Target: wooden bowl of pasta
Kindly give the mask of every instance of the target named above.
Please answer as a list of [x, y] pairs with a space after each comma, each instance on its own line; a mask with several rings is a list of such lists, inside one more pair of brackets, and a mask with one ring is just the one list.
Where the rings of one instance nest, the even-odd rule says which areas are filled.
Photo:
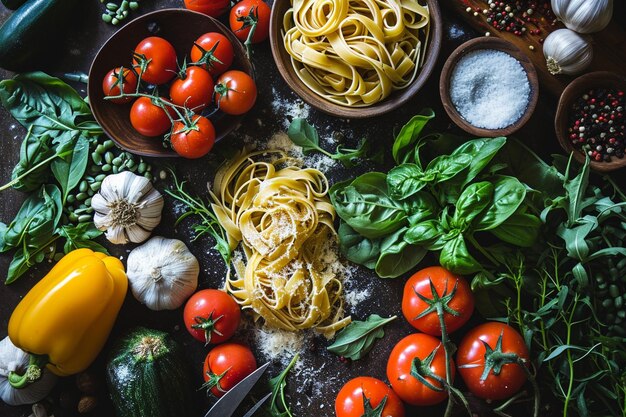
[[[398, 0], [386, 0], [375, 3], [384, 19], [377, 20], [367, 6], [363, 1], [363, 7], [357, 7], [360, 0], [349, 1], [347, 12], [339, 7], [331, 7], [343, 0], [311, 0], [303, 2], [299, 10], [292, 9], [292, 0], [274, 0], [270, 21], [270, 42], [274, 60], [282, 77], [292, 90], [311, 106], [331, 115], [347, 118], [365, 118], [377, 116], [394, 110], [408, 101], [422, 88], [434, 69], [440, 50], [442, 35], [442, 22], [441, 13], [437, 0], [423, 0], [402, 3]], [[323, 11], [316, 10], [316, 7], [324, 7]]]

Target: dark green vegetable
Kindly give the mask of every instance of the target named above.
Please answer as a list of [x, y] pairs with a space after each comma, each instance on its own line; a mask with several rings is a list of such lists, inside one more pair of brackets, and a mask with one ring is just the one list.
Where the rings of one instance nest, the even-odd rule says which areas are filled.
[[49, 135], [39, 137], [32, 135], [32, 127], [31, 127], [20, 148], [20, 159], [18, 163], [14, 168], [12, 174], [12, 182], [17, 181], [11, 185], [19, 191], [28, 192], [33, 191], [38, 188], [41, 184], [46, 183], [50, 175], [50, 171], [49, 166], [56, 154], [51, 147], [51, 139]]
[[190, 383], [190, 378], [181, 348], [167, 333], [145, 328], [137, 328], [119, 341], [113, 348], [106, 366], [106, 375], [110, 396], [118, 417], [193, 417], [197, 415], [192, 394], [194, 390]]
[[285, 395], [286, 382], [286, 378], [289, 372], [296, 363], [299, 358], [299, 354], [296, 354], [285, 369], [278, 375], [270, 380], [269, 383], [272, 393], [267, 413], [272, 417], [294, 417], [291, 411]]
[[394, 316], [387, 318], [383, 318], [376, 314], [372, 314], [364, 321], [354, 321], [338, 333], [334, 343], [330, 345], [327, 349], [334, 354], [353, 360], [358, 360], [365, 356], [371, 349], [376, 340], [384, 337], [384, 333], [383, 326], [397, 318], [398, 317]]
[[7, 8], [11, 10], [17, 10], [21, 5], [25, 3], [26, 0], [1, 0], [2, 4]]
[[28, 0], [12, 14], [0, 28], [0, 67], [13, 71], [20, 71], [32, 69], [45, 57], [55, 52], [60, 52], [62, 44], [59, 40], [61, 31], [68, 26], [66, 24], [72, 16], [77, 0]]

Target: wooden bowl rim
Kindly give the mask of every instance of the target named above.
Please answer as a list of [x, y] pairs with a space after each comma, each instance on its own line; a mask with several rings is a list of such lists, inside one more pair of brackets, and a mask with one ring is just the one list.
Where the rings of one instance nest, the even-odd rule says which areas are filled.
[[[458, 127], [471, 134], [481, 137], [509, 136], [526, 124], [531, 117], [536, 107], [539, 96], [539, 83], [536, 69], [528, 56], [511, 42], [498, 38], [484, 36], [472, 39], [462, 44], [453, 51], [444, 64], [440, 77], [439, 90], [443, 106], [447, 114]], [[452, 72], [462, 57], [468, 53], [478, 50], [496, 50], [507, 53], [518, 61], [526, 72], [531, 91], [527, 107], [524, 113], [515, 123], [500, 129], [487, 129], [474, 126], [464, 119], [451, 101], [449, 89]]]
[[429, 35], [431, 38], [428, 45], [424, 62], [413, 82], [405, 89], [395, 91], [388, 97], [381, 101], [370, 106], [362, 107], [352, 107], [339, 105], [328, 101], [315, 93], [303, 84], [295, 73], [289, 60], [283, 60], [282, 53], [285, 53], [281, 32], [284, 12], [281, 8], [289, 7], [289, 0], [275, 0], [272, 6], [270, 21], [270, 44], [274, 61], [282, 78], [295, 94], [311, 106], [327, 114], [339, 117], [359, 119], [374, 117], [393, 111], [407, 102], [415, 96], [431, 76], [440, 53], [443, 34], [443, 21], [440, 7], [437, 0], [426, 0], [431, 14], [431, 31]]
[[[158, 15], [168, 14], [193, 15], [197, 17], [201, 17], [209, 21], [218, 28], [220, 33], [227, 37], [231, 42], [235, 51], [235, 56], [239, 56], [242, 64], [242, 70], [255, 79], [253, 64], [246, 55], [245, 50], [242, 44], [230, 30], [220, 21], [210, 16], [194, 11], [182, 8], [166, 8], [149, 12], [138, 17], [125, 24], [116, 31], [104, 42], [95, 55], [90, 65], [88, 76], [87, 90], [89, 97], [93, 96], [91, 89], [94, 88], [99, 91], [101, 87], [100, 82], [92, 81], [92, 74], [96, 63], [102, 51], [109, 46], [111, 41], [125, 35], [123, 31], [128, 29], [132, 25], [137, 25]], [[163, 147], [162, 149], [154, 150], [139, 150], [129, 146], [110, 133], [108, 129], [99, 121], [105, 117], [100, 113], [100, 102], [95, 105], [91, 101], [90, 106], [95, 119], [102, 128], [107, 137], [111, 139], [117, 146], [124, 150], [137, 155], [152, 157], [162, 157], [166, 158], [173, 157], [180, 158], [181, 156], [171, 149]], [[225, 132], [216, 136], [215, 143], [217, 143], [233, 131], [240, 125], [244, 115], [228, 115], [232, 120], [232, 128]], [[141, 135], [137, 133], [137, 135], [147, 139], [152, 139]], [[153, 36], [159, 36], [158, 33]]]
[[[589, 89], [594, 87], [611, 86], [619, 85], [626, 90], [626, 77], [616, 73], [608, 71], [595, 71], [578, 77], [571, 82], [564, 90], [559, 99], [555, 120], [555, 130], [558, 141], [563, 150], [567, 153], [573, 153], [574, 157], [579, 163], [584, 164], [587, 157], [584, 153], [574, 148], [569, 141], [566, 134], [569, 112], [573, 101], [582, 95]], [[598, 172], [609, 172], [626, 166], [626, 156], [621, 159], [615, 159], [610, 162], [599, 162], [590, 160], [590, 168]]]

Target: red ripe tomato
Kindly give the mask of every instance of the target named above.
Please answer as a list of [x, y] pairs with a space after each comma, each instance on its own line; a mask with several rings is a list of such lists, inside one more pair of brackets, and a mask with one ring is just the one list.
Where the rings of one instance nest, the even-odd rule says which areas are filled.
[[210, 351], [206, 357], [203, 369], [203, 374], [205, 382], [203, 387], [207, 389], [217, 397], [221, 397], [226, 392], [250, 374], [258, 367], [254, 356], [250, 349], [244, 345], [233, 343], [226, 343], [217, 346]]
[[[476, 396], [484, 399], [495, 400], [507, 399], [520, 390], [527, 380], [527, 374], [523, 366], [529, 366], [529, 353], [522, 337], [515, 329], [503, 323], [497, 322], [488, 322], [471, 329], [465, 336], [459, 346], [457, 353], [458, 370], [469, 390]], [[486, 360], [489, 356], [488, 350], [505, 354], [505, 359], [496, 359], [488, 373], [484, 376]], [[519, 364], [516, 358], [520, 358], [525, 365]], [[487, 350], [486, 343], [489, 347]]]
[[[373, 415], [379, 415], [383, 417], [405, 417], [404, 405], [399, 398], [387, 384], [373, 377], [357, 377], [347, 382], [338, 393], [335, 403], [335, 413], [337, 417], [359, 417]], [[385, 399], [385, 403], [381, 413], [377, 414], [372, 413], [381, 403]]]
[[187, 302], [184, 309], [184, 322], [187, 329], [192, 336], [198, 340], [207, 344], [211, 343], [216, 344], [221, 343], [229, 339], [234, 334], [238, 327], [240, 322], [240, 309], [238, 305], [230, 295], [223, 291], [212, 289], [207, 289], [196, 292]]
[[240, 115], [246, 113], [254, 106], [257, 96], [257, 89], [254, 80], [247, 74], [238, 70], [231, 70], [226, 72], [219, 77], [215, 86], [215, 101], [217, 106], [225, 113], [232, 115]]
[[153, 36], [144, 39], [135, 47], [133, 65], [138, 68], [138, 72], [141, 72], [141, 66], [145, 67], [141, 76], [141, 79], [148, 83], [158, 85], [166, 83], [176, 75], [177, 68], [176, 53], [174, 47], [166, 40], [159, 37]]
[[170, 119], [163, 108], [153, 102], [150, 98], [144, 97], [139, 97], [133, 104], [130, 111], [130, 118], [131, 124], [136, 131], [145, 136], [153, 137], [162, 135], [168, 131], [173, 126]]
[[[402, 311], [404, 316], [411, 325], [422, 332], [435, 336], [441, 336], [441, 327], [436, 308], [438, 303], [444, 307], [444, 322], [448, 333], [453, 332], [463, 326], [470, 318], [474, 309], [474, 298], [470, 286], [464, 278], [449, 271], [439, 266], [433, 266], [418, 271], [406, 281], [402, 302]], [[431, 283], [435, 290], [435, 295], [432, 291]]]
[[[258, 43], [264, 41], [269, 36], [269, 22], [271, 10], [269, 6], [261, 0], [243, 0], [238, 3], [231, 9], [229, 19], [230, 28], [239, 39], [247, 43]], [[254, 31], [252, 35], [250, 34], [254, 26]]]
[[170, 139], [172, 147], [180, 156], [191, 159], [199, 158], [207, 154], [213, 147], [215, 140], [215, 130], [210, 120], [203, 116], [194, 115], [191, 122], [187, 121], [176, 121], [172, 129], [172, 133]]
[[[126, 94], [135, 93], [137, 85], [137, 75], [131, 70], [122, 66], [115, 68], [108, 72], [103, 80], [102, 85], [103, 92], [105, 96], [118, 96], [122, 92]], [[117, 104], [122, 104], [130, 102], [135, 97], [128, 97], [130, 96], [107, 100]]]
[[207, 71], [200, 67], [196, 66], [191, 66], [186, 68], [184, 75], [183, 74], [172, 83], [170, 87], [170, 97], [172, 102], [180, 106], [184, 106], [194, 112], [198, 113], [207, 106], [211, 102], [214, 85], [212, 77]]
[[184, 4], [187, 9], [202, 13], [209, 16], [214, 17], [218, 17], [225, 13], [228, 9], [230, 5], [230, 0], [184, 0]]
[[233, 46], [226, 36], [220, 33], [214, 32], [210, 32], [202, 35], [196, 40], [191, 50], [190, 55], [192, 62], [201, 64], [212, 76], [216, 76], [227, 70], [232, 64], [234, 56]]
[[[404, 401], [410, 404], [420, 406], [433, 405], [439, 403], [447, 398], [447, 392], [441, 382], [446, 380], [446, 365], [444, 348], [440, 340], [428, 334], [416, 333], [408, 336], [398, 342], [393, 349], [387, 363], [387, 376], [395, 393]], [[411, 374], [414, 361], [417, 365], [421, 364], [434, 376], [425, 376], [425, 382], [442, 391], [435, 390]], [[452, 379], [454, 379], [454, 364], [452, 361], [451, 366]]]

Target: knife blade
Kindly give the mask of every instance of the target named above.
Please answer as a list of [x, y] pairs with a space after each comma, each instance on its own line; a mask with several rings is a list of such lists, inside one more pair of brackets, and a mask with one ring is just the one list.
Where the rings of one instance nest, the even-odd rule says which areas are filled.
[[244, 379], [223, 395], [205, 415], [205, 417], [230, 417], [234, 412], [253, 387], [261, 377], [270, 364], [270, 361], [260, 367]]
[[272, 396], [272, 392], [271, 392], [267, 394], [256, 403], [243, 417], [252, 417], [257, 410]]

